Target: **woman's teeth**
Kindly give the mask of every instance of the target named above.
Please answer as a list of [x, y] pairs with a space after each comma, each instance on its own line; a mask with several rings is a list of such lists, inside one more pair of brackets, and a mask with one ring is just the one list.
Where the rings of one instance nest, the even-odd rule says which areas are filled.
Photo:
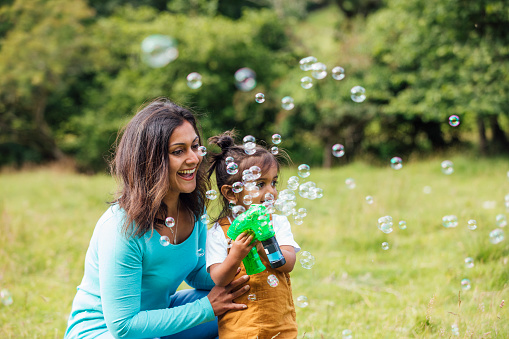
[[196, 169], [197, 168], [192, 168], [194, 169], [187, 170], [183, 170], [176, 172], [180, 175], [189, 175], [194, 173]]

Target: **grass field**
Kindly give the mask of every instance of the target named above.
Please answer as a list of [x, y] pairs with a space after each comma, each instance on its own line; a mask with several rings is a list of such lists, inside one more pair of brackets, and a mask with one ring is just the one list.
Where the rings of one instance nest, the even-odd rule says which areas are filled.
[[[507, 239], [498, 244], [490, 243], [489, 232], [496, 228], [496, 214], [509, 214], [504, 207], [504, 196], [509, 193], [509, 162], [505, 159], [477, 159], [453, 157], [455, 172], [449, 176], [440, 172], [440, 159], [407, 163], [398, 172], [389, 167], [377, 168], [358, 163], [331, 169], [312, 169], [309, 179], [324, 189], [324, 198], [315, 200], [297, 199], [298, 207], [304, 207], [309, 211], [303, 225], [292, 225], [297, 242], [316, 257], [316, 262], [312, 269], [305, 269], [298, 263], [292, 274], [294, 299], [302, 295], [308, 297], [309, 305], [303, 308], [297, 307], [300, 338], [342, 338], [342, 330], [351, 329], [354, 338], [413, 338], [456, 337], [451, 326], [457, 325], [459, 338], [509, 338], [508, 305], [500, 307], [503, 299], [509, 301], [509, 243]], [[0, 289], [6, 289], [12, 294], [13, 302], [10, 306], [0, 305], [0, 338], [62, 338], [73, 297], [82, 277], [85, 253], [96, 222], [106, 208], [106, 204], [115, 188], [115, 182], [106, 175], [84, 176], [57, 169], [38, 169], [18, 172], [3, 172], [0, 176]], [[377, 227], [378, 217], [392, 215], [394, 232], [385, 235]], [[442, 227], [442, 216], [452, 214], [458, 217], [459, 225], [454, 228]], [[281, 176], [282, 187], [289, 176], [297, 174], [295, 169], [285, 169]], [[462, 290], [461, 279], [470, 279], [472, 289]], [[355, 179], [356, 186], [353, 190], [346, 187], [345, 178]], [[474, 258], [474, 267], [468, 269], [463, 262], [466, 257]], [[477, 230], [468, 230], [468, 219], [476, 219]], [[400, 220], [407, 221], [407, 229], [401, 230], [397, 225]], [[369, 194], [375, 199], [371, 206], [365, 202]], [[381, 245], [386, 240], [391, 248], [383, 250]], [[431, 193], [423, 193], [424, 186], [429, 186]]]

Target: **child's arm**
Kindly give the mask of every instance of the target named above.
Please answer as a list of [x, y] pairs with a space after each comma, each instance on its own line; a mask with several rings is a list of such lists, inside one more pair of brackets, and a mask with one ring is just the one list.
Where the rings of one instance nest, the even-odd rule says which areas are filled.
[[225, 286], [233, 280], [237, 272], [237, 269], [242, 261], [253, 247], [256, 244], [252, 243], [253, 235], [243, 232], [232, 242], [232, 246], [228, 255], [222, 263], [214, 264], [209, 267], [210, 275], [212, 279], [217, 286]]
[[[294, 247], [290, 245], [284, 245], [279, 247], [282, 253], [285, 258], [286, 263], [282, 266], [281, 266], [275, 269], [282, 272], [290, 273], [293, 269], [296, 261], [296, 255]], [[269, 261], [269, 260], [262, 245], [261, 244], [257, 247], [258, 253], [261, 257], [262, 255], [265, 260]]]

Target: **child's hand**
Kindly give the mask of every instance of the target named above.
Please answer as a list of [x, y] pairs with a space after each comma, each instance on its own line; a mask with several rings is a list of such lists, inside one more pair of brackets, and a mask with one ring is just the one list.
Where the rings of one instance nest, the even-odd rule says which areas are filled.
[[246, 257], [246, 256], [255, 244], [253, 241], [254, 236], [246, 232], [242, 232], [232, 243], [229, 255], [235, 257], [239, 262]]

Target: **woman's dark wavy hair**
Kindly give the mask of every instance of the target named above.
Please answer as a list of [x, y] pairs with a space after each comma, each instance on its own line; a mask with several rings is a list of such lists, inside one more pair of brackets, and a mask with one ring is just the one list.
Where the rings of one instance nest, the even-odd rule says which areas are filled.
[[[192, 125], [201, 142], [199, 130], [196, 119], [192, 112], [175, 104], [166, 98], [157, 98], [140, 109], [128, 124], [122, 129], [117, 137], [114, 157], [110, 163], [111, 174], [117, 179], [119, 186], [116, 198], [112, 203], [117, 203], [126, 211], [126, 219], [122, 229], [127, 236], [140, 236], [161, 226], [155, 224], [154, 218], [167, 216], [167, 207], [163, 200], [169, 189], [169, 140], [174, 130], [186, 121]], [[194, 216], [197, 221], [205, 210], [205, 193], [209, 186], [204, 170], [204, 162], [198, 168], [196, 180], [197, 184], [195, 191], [189, 193], [181, 193], [179, 197], [180, 204], [188, 209]]]
[[[217, 145], [221, 149], [221, 153], [208, 152], [210, 165], [207, 171], [209, 180], [215, 172], [215, 176], [219, 194], [223, 185], [231, 185], [237, 181], [242, 182], [242, 172], [254, 165], [260, 167], [262, 175], [268, 171], [271, 166], [277, 166], [278, 174], [282, 164], [290, 162], [288, 155], [281, 149], [277, 155], [273, 154], [263, 146], [256, 144], [256, 151], [252, 156], [245, 153], [243, 145], [239, 145], [235, 144], [235, 140], [236, 134], [234, 129], [208, 139], [208, 143]], [[215, 222], [231, 214], [229, 207], [229, 200], [221, 194], [221, 199], [220, 201], [222, 209], [218, 217], [212, 221]], [[233, 157], [235, 162], [238, 166], [238, 172], [233, 175], [227, 173], [226, 157]]]

